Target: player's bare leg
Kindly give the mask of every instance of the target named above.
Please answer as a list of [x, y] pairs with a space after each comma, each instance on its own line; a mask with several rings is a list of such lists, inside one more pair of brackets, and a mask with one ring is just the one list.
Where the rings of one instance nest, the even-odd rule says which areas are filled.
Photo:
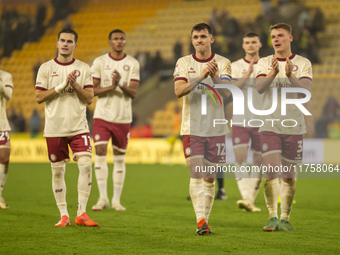
[[9, 164], [10, 152], [10, 148], [0, 148], [0, 209], [7, 209], [9, 208], [4, 199], [2, 196], [2, 192], [5, 184], [6, 182], [8, 172]]
[[95, 174], [99, 191], [99, 197], [98, 201], [92, 208], [92, 210], [96, 211], [100, 211], [104, 209], [105, 208], [109, 208], [110, 205], [107, 193], [108, 169], [108, 168], [106, 160], [107, 148], [107, 144], [100, 144], [95, 146], [96, 151], [95, 160]]
[[278, 215], [277, 210], [278, 212], [278, 198], [280, 194], [280, 184], [278, 178], [278, 173], [275, 173], [275, 171], [269, 171], [269, 167], [280, 167], [281, 163], [281, 152], [276, 152], [270, 154], [263, 157], [263, 166], [268, 167], [266, 174], [266, 178], [264, 186], [265, 199], [266, 203], [269, 213], [269, 220], [266, 225], [263, 229], [265, 231], [274, 231], [279, 229]]
[[125, 153], [122, 152], [116, 149], [114, 149], [114, 153], [113, 160], [114, 161], [113, 176], [114, 195], [112, 201], [112, 209], [119, 211], [124, 211], [127, 209], [126, 208], [122, 206], [120, 200], [124, 184], [126, 172], [125, 157]]

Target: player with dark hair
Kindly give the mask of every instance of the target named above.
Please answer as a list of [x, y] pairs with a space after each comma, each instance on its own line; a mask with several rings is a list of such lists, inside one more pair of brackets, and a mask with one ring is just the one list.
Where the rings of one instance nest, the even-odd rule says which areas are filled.
[[[253, 152], [253, 164], [259, 167], [262, 162], [259, 128], [248, 126], [248, 121], [254, 119], [259, 119], [255, 115], [250, 112], [247, 105], [248, 101], [248, 88], [253, 88], [252, 97], [253, 104], [258, 104], [262, 99], [260, 95], [256, 90], [255, 85], [255, 73], [257, 63], [260, 58], [259, 55], [259, 51], [262, 45], [258, 34], [254, 32], [248, 32], [243, 37], [242, 47], [245, 52], [245, 57], [232, 63], [232, 84], [242, 89], [245, 100], [245, 115], [234, 115], [232, 121], [232, 138], [233, 148], [235, 155], [235, 162], [236, 170], [235, 175], [238, 187], [242, 197], [242, 199], [237, 201], [238, 208], [251, 212], [256, 212], [261, 210], [253, 205], [259, 191], [262, 178], [261, 171], [252, 171], [250, 175], [241, 169], [247, 165], [247, 161], [249, 142], [251, 140], [251, 149]], [[257, 109], [260, 107], [256, 106], [254, 107]], [[234, 107], [238, 107], [236, 104]]]
[[58, 57], [42, 64], [39, 69], [36, 81], [36, 100], [39, 104], [45, 102], [45, 120], [44, 137], [46, 137], [49, 158], [51, 163], [52, 173], [52, 186], [54, 195], [61, 217], [59, 222], [54, 226], [69, 226], [70, 222], [66, 200], [66, 191], [65, 178], [66, 162], [70, 161], [68, 145], [73, 152], [73, 158], [77, 163], [79, 169], [78, 188], [78, 208], [75, 220], [76, 225], [95, 226], [99, 224], [90, 219], [86, 213], [86, 206], [90, 193], [92, 181], [92, 150], [91, 141], [88, 124], [86, 117], [86, 105], [91, 104], [93, 100], [93, 85], [90, 68], [87, 64], [79, 60], [73, 58], [73, 54], [77, 47], [77, 33], [71, 29], [62, 29], [58, 35], [58, 40], [57, 45], [58, 53]]
[[193, 27], [191, 33], [191, 40], [196, 53], [180, 58], [177, 62], [174, 74], [175, 95], [179, 98], [183, 97], [183, 106], [182, 113], [181, 134], [183, 137], [183, 147], [186, 160], [190, 170], [190, 195], [196, 216], [197, 222], [197, 234], [211, 234], [212, 232], [209, 227], [208, 222], [214, 199], [215, 191], [215, 180], [216, 172], [208, 174], [203, 171], [197, 171], [197, 169], [225, 164], [225, 136], [228, 132], [228, 127], [224, 125], [213, 127], [213, 119], [224, 119], [224, 109], [222, 101], [220, 106], [216, 107], [212, 99], [206, 101], [206, 114], [202, 116], [201, 112], [202, 98], [203, 94], [216, 93], [214, 96], [228, 98], [230, 94], [230, 90], [218, 89], [214, 89], [215, 85], [225, 83], [230, 84], [231, 74], [231, 65], [229, 60], [211, 52], [211, 44], [215, 41], [210, 26], [204, 23], [200, 23]]
[[93, 136], [96, 153], [95, 158], [95, 173], [99, 190], [99, 198], [96, 204], [92, 208], [92, 210], [99, 211], [110, 206], [107, 191], [108, 168], [106, 160], [107, 150], [107, 145], [111, 137], [112, 140], [113, 154], [113, 160], [114, 164], [113, 171], [113, 180], [114, 192], [111, 205], [112, 209], [119, 211], [123, 211], [127, 209], [122, 206], [120, 200], [123, 188], [126, 173], [125, 158], [130, 131], [130, 125], [132, 121], [132, 101], [136, 96], [138, 89], [140, 77], [140, 67], [138, 61], [134, 58], [124, 53], [124, 49], [126, 44], [126, 35], [122, 30], [116, 29], [109, 33], [109, 45], [112, 47], [110, 52], [95, 59], [91, 68], [94, 82], [94, 95], [98, 97], [94, 113]]

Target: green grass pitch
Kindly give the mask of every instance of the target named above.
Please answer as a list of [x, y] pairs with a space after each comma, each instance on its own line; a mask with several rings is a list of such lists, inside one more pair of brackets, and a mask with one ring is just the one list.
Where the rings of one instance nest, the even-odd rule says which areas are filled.
[[[299, 179], [297, 183], [296, 202], [293, 208], [291, 220], [292, 224], [297, 230], [293, 232], [280, 232], [266, 233], [261, 230], [268, 219], [267, 209], [264, 202], [263, 187], [255, 203], [263, 210], [259, 213], [247, 213], [237, 209], [236, 202], [240, 197], [234, 179], [225, 179], [228, 201], [215, 201], [209, 222], [215, 234], [210, 236], [199, 236], [195, 233], [196, 223], [191, 202], [186, 200], [188, 193], [189, 174], [187, 167], [179, 166], [149, 165], [128, 165], [126, 179], [122, 197], [122, 204], [128, 208], [126, 212], [118, 212], [108, 209], [101, 212], [94, 212], [90, 210], [99, 195], [94, 175], [92, 190], [88, 204], [88, 215], [100, 224], [98, 228], [77, 227], [74, 223], [77, 206], [77, 182], [78, 172], [76, 164], [67, 164], [66, 178], [68, 207], [72, 225], [65, 228], [54, 228], [60, 217], [52, 192], [50, 164], [14, 164], [10, 164], [10, 170], [3, 195], [10, 206], [9, 210], [0, 210], [0, 254], [195, 254], [199, 253], [214, 254], [339, 254], [340, 236], [340, 179]], [[112, 172], [109, 177], [109, 196], [112, 197]]]

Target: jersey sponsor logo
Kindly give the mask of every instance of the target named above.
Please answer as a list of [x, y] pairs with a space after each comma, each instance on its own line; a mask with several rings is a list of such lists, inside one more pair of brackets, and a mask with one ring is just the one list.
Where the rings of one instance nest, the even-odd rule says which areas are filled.
[[193, 67], [191, 67], [188, 72], [189, 73], [196, 73], [196, 72]]
[[105, 65], [107, 66], [103, 69], [106, 70], [111, 70], [110, 66], [109, 65]]
[[51, 77], [55, 77], [59, 76], [55, 71], [53, 72]]
[[128, 65], [124, 65], [123, 68], [124, 71], [129, 71], [130, 70], [130, 66]]

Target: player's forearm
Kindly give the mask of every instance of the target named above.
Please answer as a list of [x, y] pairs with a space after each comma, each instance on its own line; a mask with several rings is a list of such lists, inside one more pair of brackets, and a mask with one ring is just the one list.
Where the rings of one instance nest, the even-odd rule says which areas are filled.
[[58, 94], [53, 87], [52, 89], [43, 91], [39, 90], [36, 90], [35, 94], [35, 98], [37, 103], [40, 104], [46, 101], [52, 100]]
[[93, 92], [94, 90], [94, 96], [102, 95], [114, 90], [115, 90], [116, 86], [114, 89], [113, 86], [109, 86], [107, 87], [94, 87]]
[[[216, 91], [225, 99], [227, 99], [230, 95], [231, 93], [229, 89], [221, 88], [216, 89]], [[225, 79], [227, 80], [222, 80], [218, 77], [217, 77], [213, 78], [214, 85], [215, 84], [231, 84], [229, 80]]]
[[261, 94], [263, 93], [269, 88], [277, 74], [273, 70], [269, 72], [266, 77], [260, 77], [256, 79], [256, 88], [259, 94]]
[[93, 89], [91, 88], [82, 88], [78, 83], [74, 88], [76, 93], [80, 99], [81, 100], [86, 104], [90, 105], [93, 101], [94, 95]]
[[299, 80], [294, 74], [291, 74], [289, 78], [290, 82], [292, 83], [293, 87], [297, 87], [306, 89], [310, 91], [311, 89], [311, 88], [310, 84], [304, 83]]
[[183, 97], [183, 96], [187, 95], [197, 86], [199, 82], [201, 82], [204, 78], [199, 77], [191, 81], [190, 82], [177, 84], [175, 82], [175, 95], [179, 98]]
[[121, 88], [124, 93], [128, 96], [133, 99], [135, 98], [137, 94], [138, 88], [134, 88], [126, 85], [123, 85]]
[[236, 80], [234, 80], [232, 81], [232, 85], [236, 86], [241, 89], [243, 89], [246, 84], [247, 79], [249, 79], [251, 73], [247, 72], [242, 76], [242, 77]]

